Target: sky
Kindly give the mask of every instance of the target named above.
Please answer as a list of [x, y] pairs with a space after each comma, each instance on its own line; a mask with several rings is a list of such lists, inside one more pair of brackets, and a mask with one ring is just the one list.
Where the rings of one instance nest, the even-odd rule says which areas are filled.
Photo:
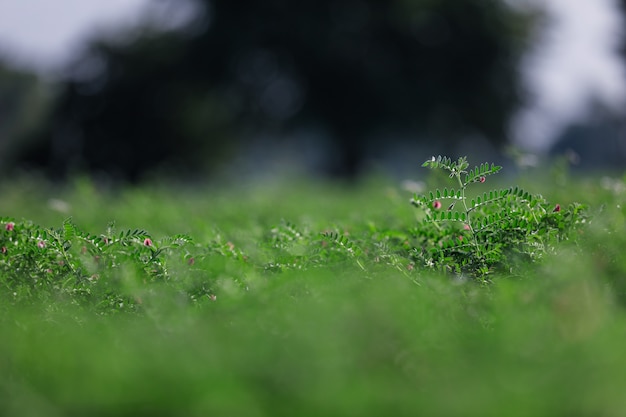
[[111, 26], [130, 23], [151, 0], [145, 0], [0, 0], [0, 50], [9, 52], [11, 58], [26, 66], [36, 66], [39, 70], [49, 71], [60, 65], [69, 58], [87, 37]]
[[622, 112], [626, 105], [626, 73], [623, 62], [616, 55], [622, 33], [622, 18], [614, 0], [528, 0], [528, 2], [545, 6], [553, 23], [545, 35], [545, 39], [527, 58], [523, 69], [528, 87], [534, 95], [529, 107], [520, 112], [512, 126], [513, 136], [516, 142], [522, 144], [531, 150], [542, 151], [551, 144], [555, 136], [572, 121], [583, 120], [591, 99], [600, 101], [609, 108]]
[[[618, 109], [626, 105], [626, 75], [621, 63], [614, 54], [621, 28], [621, 15], [617, 12], [614, 0], [507, 0], [512, 3], [537, 4], [547, 8], [554, 23], [539, 47], [525, 59], [524, 70], [527, 85], [534, 95], [529, 107], [520, 111], [511, 128], [512, 136], [517, 143], [532, 151], [543, 151], [549, 146], [556, 135], [571, 122], [583, 118], [590, 98], [598, 100], [610, 107]], [[120, 25], [130, 25], [138, 20], [141, 13], [158, 9], [159, 0], [0, 0], [0, 55], [8, 56], [22, 66], [33, 68], [46, 75], [51, 74], [73, 55], [89, 37]]]

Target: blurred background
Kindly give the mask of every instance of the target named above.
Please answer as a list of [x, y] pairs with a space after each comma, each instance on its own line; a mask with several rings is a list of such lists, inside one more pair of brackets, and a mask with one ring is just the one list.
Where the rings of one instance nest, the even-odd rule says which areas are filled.
[[60, 181], [76, 175], [135, 183], [158, 179], [264, 178], [283, 175], [308, 175], [353, 180], [373, 171], [395, 176], [410, 175], [423, 160], [433, 154], [468, 155], [476, 162], [515, 156], [519, 163], [534, 164], [538, 157], [569, 154], [581, 169], [623, 170], [626, 166], [626, 74], [624, 70], [626, 1], [521, 0], [239, 0], [58, 0], [51, 2], [15, 2], [0, 0], [0, 173], [6, 178], [32, 171]]

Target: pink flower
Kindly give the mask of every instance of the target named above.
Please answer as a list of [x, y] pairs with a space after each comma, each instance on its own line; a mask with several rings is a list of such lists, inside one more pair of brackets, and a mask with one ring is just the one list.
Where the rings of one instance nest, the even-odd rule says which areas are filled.
[[16, 225], [12, 222], [10, 222], [6, 224], [5, 229], [8, 231], [13, 231], [15, 226]]
[[470, 224], [464, 224], [463, 229], [467, 231], [470, 231], [471, 229], [472, 228], [468, 225]]
[[553, 210], [553, 212], [560, 212], [561, 208], [560, 204], [556, 204]]
[[153, 244], [151, 239], [150, 238], [146, 238], [143, 243], [146, 246], [151, 247]]
[[484, 183], [486, 181], [486, 177], [485, 176], [481, 176], [479, 179], [479, 180], [480, 183]]
[[46, 245], [44, 241], [43, 240], [39, 240], [37, 243], [37, 246], [42, 249], [45, 248]]
[[432, 204], [434, 209], [438, 210], [439, 209], [443, 206], [442, 205], [440, 201], [439, 200], [435, 200]]

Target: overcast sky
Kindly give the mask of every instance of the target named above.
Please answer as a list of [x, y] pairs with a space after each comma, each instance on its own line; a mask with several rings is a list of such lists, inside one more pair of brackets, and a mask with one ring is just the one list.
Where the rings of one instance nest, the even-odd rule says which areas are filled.
[[151, 0], [0, 0], [0, 50], [9, 51], [10, 56], [26, 64], [33, 64], [45, 68], [53, 68], [66, 60], [89, 34], [119, 23], [130, 23]]
[[553, 19], [553, 25], [548, 32], [544, 43], [527, 58], [525, 72], [528, 85], [535, 97], [531, 107], [521, 112], [513, 126], [513, 134], [517, 142], [533, 149], [542, 150], [551, 143], [550, 139], [570, 122], [584, 117], [590, 99], [600, 100], [610, 107], [622, 112], [626, 109], [626, 74], [622, 62], [615, 53], [623, 37], [622, 16], [617, 9], [615, 0], [527, 0], [545, 6]]
[[[587, 99], [593, 97], [618, 108], [625, 107], [626, 87], [624, 70], [613, 52], [616, 48], [621, 28], [620, 14], [616, 10], [613, 0], [508, 0], [513, 3], [517, 1], [534, 2], [548, 7], [555, 23], [542, 47], [528, 57], [525, 71], [528, 82], [536, 97], [532, 107], [521, 112], [513, 127], [513, 135], [519, 142], [536, 151], [548, 146], [552, 137], [570, 121], [583, 116]], [[116, 25], [127, 25], [137, 20], [141, 11], [157, 3], [152, 0], [0, 0], [0, 52], [28, 66], [35, 66], [41, 70], [49, 71], [65, 62], [89, 35]]]

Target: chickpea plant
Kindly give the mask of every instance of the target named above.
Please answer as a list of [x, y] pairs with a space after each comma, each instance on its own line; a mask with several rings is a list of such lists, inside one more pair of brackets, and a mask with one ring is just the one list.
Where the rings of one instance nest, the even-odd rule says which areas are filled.
[[448, 157], [438, 156], [425, 161], [422, 166], [447, 171], [454, 184], [451, 188], [436, 189], [423, 195], [415, 195], [411, 203], [422, 210], [424, 215], [419, 226], [412, 230], [418, 244], [411, 254], [414, 258], [425, 265], [459, 273], [466, 273], [483, 280], [496, 268], [512, 270], [517, 260], [533, 260], [540, 257], [552, 248], [552, 243], [567, 239], [570, 232], [584, 221], [583, 206], [574, 202], [566, 208], [549, 202], [540, 195], [530, 193], [518, 187], [485, 190], [469, 193], [470, 189], [485, 187], [488, 177], [499, 173], [502, 167], [494, 164], [484, 163], [471, 169], [466, 157], [461, 157], [454, 161]]
[[183, 258], [190, 258], [190, 252], [186, 249], [192, 246], [191, 238], [182, 234], [154, 241], [144, 229], [116, 231], [112, 222], [104, 233], [97, 235], [90, 234], [78, 229], [70, 219], [65, 220], [61, 228], [45, 228], [28, 221], [16, 221], [10, 217], [0, 218], [0, 283], [1, 295], [9, 294], [12, 301], [39, 299], [43, 301], [57, 301], [63, 299], [82, 305], [95, 302], [101, 311], [122, 310], [134, 310], [139, 302], [138, 298], [124, 294], [123, 287], [128, 287], [128, 280], [131, 275], [142, 282], [164, 282], [172, 279], [166, 260], [173, 255]]
[[419, 210], [418, 223], [412, 226], [403, 222], [381, 225], [368, 221], [364, 225], [332, 226], [320, 231], [308, 226], [300, 227], [286, 221], [271, 227], [250, 256], [216, 230], [212, 238], [202, 244], [183, 234], [156, 238], [143, 229], [116, 230], [113, 223], [101, 234], [86, 233], [67, 218], [59, 228], [45, 228], [26, 220], [18, 221], [9, 217], [0, 217], [0, 306], [37, 300], [51, 306], [61, 300], [108, 314], [123, 311], [144, 311], [158, 304], [160, 291], [168, 291], [196, 306], [210, 305], [224, 294], [245, 294], [258, 283], [259, 277], [284, 271], [355, 265], [366, 275], [372, 276], [387, 266], [417, 282], [423, 268], [432, 268], [486, 281], [492, 272], [510, 273], [554, 250], [554, 244], [567, 239], [586, 219], [583, 205], [575, 203], [565, 206], [549, 202], [540, 195], [532, 194], [518, 187], [488, 189], [489, 178], [501, 171], [501, 166], [485, 163], [470, 169], [466, 156], [455, 160], [440, 156], [426, 161], [422, 166], [447, 171], [453, 186], [414, 196], [411, 201]]

